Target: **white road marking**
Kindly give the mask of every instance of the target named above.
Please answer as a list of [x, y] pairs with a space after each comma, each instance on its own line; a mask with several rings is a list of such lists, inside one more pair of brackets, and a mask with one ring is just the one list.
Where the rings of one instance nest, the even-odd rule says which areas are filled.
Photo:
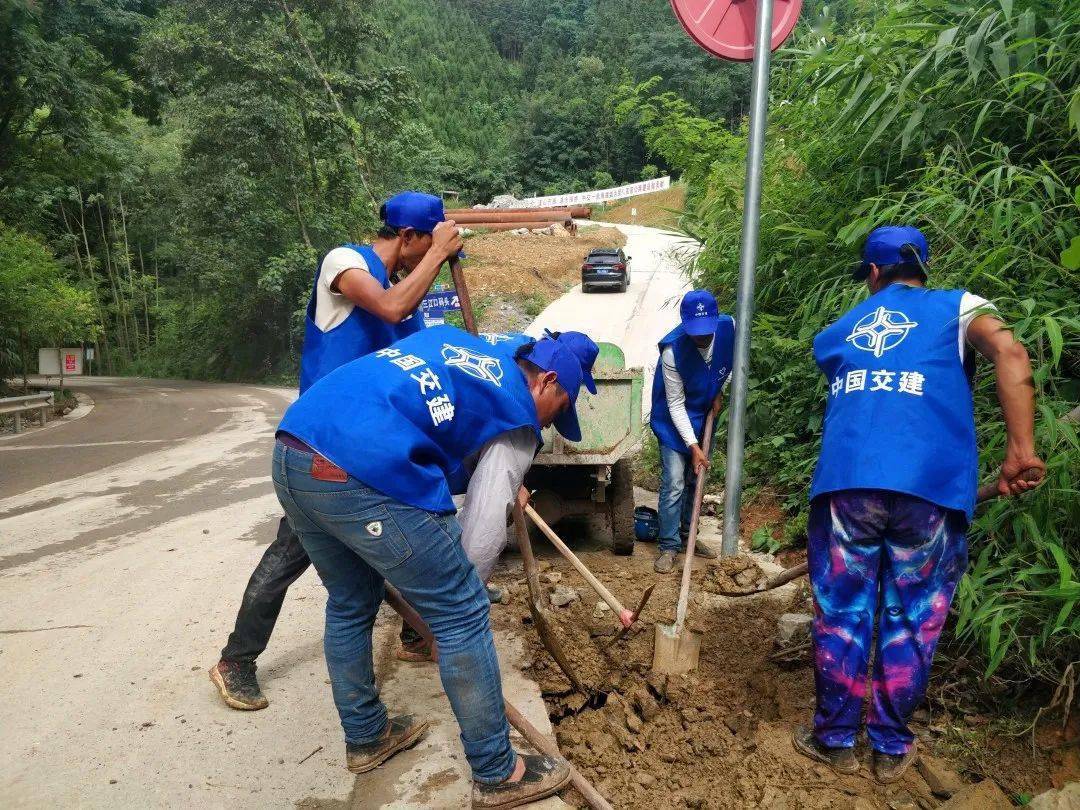
[[12, 447], [0, 447], [0, 452], [33, 451], [63, 449], [71, 449], [91, 447], [134, 445], [176, 443], [183, 440], [179, 439], [145, 439], [143, 440], [125, 440], [98, 442], [92, 442]]

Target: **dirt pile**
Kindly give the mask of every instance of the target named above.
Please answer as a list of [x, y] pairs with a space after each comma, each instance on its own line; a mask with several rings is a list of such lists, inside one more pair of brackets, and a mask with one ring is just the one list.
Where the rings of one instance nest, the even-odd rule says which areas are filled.
[[[618, 807], [794, 810], [798, 808], [935, 808], [941, 803], [915, 768], [899, 783], [884, 787], [873, 782], [866, 766], [858, 776], [842, 776], [793, 752], [790, 739], [794, 725], [810, 721], [814, 704], [813, 670], [806, 664], [781, 668], [770, 662], [780, 614], [809, 610], [803, 591], [790, 598], [692, 599], [688, 626], [702, 634], [701, 666], [688, 677], [671, 678], [652, 674], [653, 624], [673, 621], [679, 576], [658, 577], [651, 570], [652, 551], [640, 544], [634, 557], [616, 558], [605, 552], [582, 552], [587, 565], [626, 603], [635, 605], [643, 589], [656, 580], [657, 587], [639, 625], [622, 641], [612, 644], [617, 624], [611, 613], [600, 608], [595, 594], [559, 558], [545, 564], [544, 589], [577, 589], [580, 598], [550, 609], [556, 632], [579, 677], [591, 690], [589, 695], [576, 694], [539, 642], [525, 610], [525, 585], [519, 574], [499, 580], [511, 593], [510, 602], [493, 610], [495, 625], [517, 631], [529, 646], [527, 673], [541, 684], [562, 752]], [[987, 752], [990, 774], [966, 772], [952, 760], [967, 782], [991, 775], [1013, 795], [1049, 786], [1047, 756], [1033, 754], [1022, 740], [999, 739], [997, 748]], [[764, 576], [752, 559], [736, 558], [711, 564], [698, 560], [692, 593], [754, 589]], [[917, 728], [924, 750], [933, 750], [941, 737], [925, 723]], [[857, 753], [866, 764], [870, 755], [861, 745]]]

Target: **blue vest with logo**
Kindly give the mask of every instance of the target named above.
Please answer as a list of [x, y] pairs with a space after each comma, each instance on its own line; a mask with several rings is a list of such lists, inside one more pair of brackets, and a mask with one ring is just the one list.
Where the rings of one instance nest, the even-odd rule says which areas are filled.
[[960, 309], [963, 290], [932, 290], [895, 283], [861, 303], [815, 337], [813, 354], [829, 385], [821, 453], [812, 482], [810, 498], [835, 491], [868, 488], [905, 493], [972, 516], [977, 485], [978, 465], [970, 374], [961, 357]]
[[[398, 324], [390, 324], [359, 306], [355, 306], [345, 320], [333, 328], [325, 332], [318, 328], [315, 319], [320, 267], [317, 271], [305, 318], [305, 337], [302, 354], [299, 391], [301, 395], [318, 380], [345, 363], [388, 346], [396, 340], [403, 338], [424, 328], [423, 318], [417, 311]], [[391, 286], [385, 265], [370, 246], [348, 244], [344, 246], [353, 249], [362, 256], [372, 277], [386, 289]]]
[[535, 339], [521, 332], [487, 332], [480, 333], [479, 337], [491, 345], [495, 350], [513, 357], [517, 350], [523, 345], [533, 342]]
[[[684, 384], [686, 409], [696, 435], [701, 438], [706, 416], [713, 402], [731, 373], [733, 362], [735, 332], [733, 318], [722, 314], [714, 334], [711, 364], [706, 364], [693, 340], [678, 326], [659, 342], [661, 356], [667, 346], [672, 346], [676, 367]], [[662, 361], [657, 364], [654, 375], [650, 424], [660, 444], [683, 453], [688, 453], [689, 449], [679, 434], [673, 422], [668, 408]]]
[[425, 330], [336, 369], [315, 384], [288, 409], [278, 429], [299, 438], [360, 481], [394, 499], [431, 512], [453, 513], [450, 482], [467, 458], [497, 435], [525, 426], [533, 428], [540, 443], [537, 411], [522, 371], [508, 356], [493, 352], [489, 343], [449, 325]]

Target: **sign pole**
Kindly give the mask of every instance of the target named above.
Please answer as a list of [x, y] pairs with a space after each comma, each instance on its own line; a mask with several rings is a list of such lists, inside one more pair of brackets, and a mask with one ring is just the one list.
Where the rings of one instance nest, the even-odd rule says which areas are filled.
[[749, 359], [751, 328], [754, 311], [755, 278], [759, 240], [760, 203], [767, 121], [769, 75], [771, 51], [773, 0], [759, 0], [756, 27], [749, 138], [744, 199], [744, 214], [736, 313], [736, 340], [729, 412], [722, 555], [730, 556], [738, 553], [743, 470], [744, 462]]

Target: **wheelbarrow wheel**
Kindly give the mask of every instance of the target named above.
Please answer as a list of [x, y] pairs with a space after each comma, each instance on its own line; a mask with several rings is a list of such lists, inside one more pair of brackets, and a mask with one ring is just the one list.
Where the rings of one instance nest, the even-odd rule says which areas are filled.
[[614, 464], [611, 471], [611, 481], [609, 487], [609, 516], [612, 533], [612, 552], [617, 555], [631, 555], [634, 550], [634, 512], [633, 473], [631, 461], [623, 458]]

